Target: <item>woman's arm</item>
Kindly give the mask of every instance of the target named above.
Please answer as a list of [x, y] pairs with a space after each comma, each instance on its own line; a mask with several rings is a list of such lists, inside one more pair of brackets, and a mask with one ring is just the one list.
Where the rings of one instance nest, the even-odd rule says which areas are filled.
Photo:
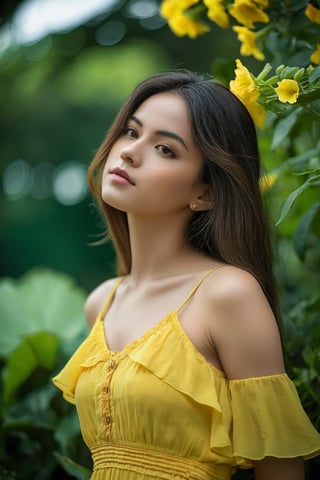
[[226, 375], [230, 380], [279, 374], [285, 371], [280, 335], [276, 320], [265, 296], [259, 284], [251, 274], [238, 268], [230, 266], [222, 269], [217, 273], [219, 282], [215, 282], [212, 286], [211, 292], [208, 292], [211, 302], [210, 310], [211, 314], [208, 318], [211, 340], [217, 350]]
[[[271, 309], [258, 283], [249, 273], [236, 268], [232, 267], [219, 270], [219, 286], [211, 292], [212, 310], [215, 316], [211, 329], [212, 340], [217, 351], [227, 377], [231, 380], [259, 377], [284, 373], [284, 366], [282, 349], [279, 331], [277, 324]], [[254, 462], [255, 480], [304, 480], [304, 464], [302, 458], [281, 458], [268, 457]]]
[[305, 477], [304, 472], [304, 464], [303, 459], [299, 458], [287, 459], [281, 459], [270, 457], [266, 457], [265, 459], [255, 462], [254, 463], [255, 480], [304, 480]]

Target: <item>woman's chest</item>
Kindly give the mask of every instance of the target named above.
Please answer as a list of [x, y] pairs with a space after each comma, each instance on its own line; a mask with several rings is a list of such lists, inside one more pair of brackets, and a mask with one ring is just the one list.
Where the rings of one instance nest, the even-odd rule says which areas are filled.
[[[108, 362], [99, 363], [93, 368], [84, 371], [79, 378], [76, 390], [76, 403], [83, 435], [85, 440], [89, 447], [99, 442], [115, 442], [144, 443], [165, 448], [174, 448], [175, 440], [173, 433], [189, 430], [197, 437], [195, 430], [199, 430], [199, 439], [207, 436], [211, 420], [211, 414], [210, 409], [193, 404], [189, 397], [148, 369], [131, 360], [128, 356], [121, 358], [116, 355]], [[177, 378], [183, 374], [183, 364], [173, 364], [169, 367], [176, 371]], [[199, 442], [195, 441], [192, 448], [196, 448]], [[171, 362], [168, 354], [168, 362]]]

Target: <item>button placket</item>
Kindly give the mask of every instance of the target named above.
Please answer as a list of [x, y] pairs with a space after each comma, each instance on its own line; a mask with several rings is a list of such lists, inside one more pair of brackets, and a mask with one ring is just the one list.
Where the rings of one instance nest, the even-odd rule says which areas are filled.
[[103, 414], [103, 422], [104, 420], [106, 438], [109, 442], [112, 438], [112, 426], [113, 422], [112, 411], [112, 400], [110, 394], [110, 387], [112, 380], [112, 378], [117, 366], [117, 364], [111, 354], [109, 362], [107, 369], [106, 381], [103, 387], [103, 397], [104, 395], [103, 401], [104, 405]]

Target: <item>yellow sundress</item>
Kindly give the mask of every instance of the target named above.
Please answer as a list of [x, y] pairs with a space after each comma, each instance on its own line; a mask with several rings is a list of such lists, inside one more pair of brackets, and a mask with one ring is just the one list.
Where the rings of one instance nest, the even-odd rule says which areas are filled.
[[253, 460], [258, 460], [268, 456], [283, 458], [302, 456], [306, 459], [320, 454], [320, 435], [314, 428], [302, 407], [294, 385], [285, 373], [281, 374], [237, 380], [230, 380], [219, 370], [207, 362], [200, 352], [196, 349], [179, 323], [178, 313], [202, 283], [203, 277], [178, 309], [171, 312], [153, 328], [119, 352], [111, 352], [105, 339], [103, 319], [122, 278], [114, 286], [89, 335], [62, 370], [52, 381], [61, 390], [66, 400], [76, 405], [83, 437], [91, 452], [94, 464], [91, 480], [228, 480], [238, 467], [251, 468]]

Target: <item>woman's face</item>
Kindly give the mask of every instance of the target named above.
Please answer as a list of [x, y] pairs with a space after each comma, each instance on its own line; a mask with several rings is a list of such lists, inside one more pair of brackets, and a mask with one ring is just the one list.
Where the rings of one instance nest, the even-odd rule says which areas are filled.
[[129, 119], [123, 134], [114, 144], [109, 154], [104, 168], [102, 184], [102, 198], [108, 204], [129, 214], [142, 215], [167, 215], [176, 214], [182, 211], [190, 210], [190, 204], [196, 202], [197, 197], [201, 195], [205, 187], [199, 180], [200, 174], [203, 164], [203, 155], [193, 139], [187, 106], [184, 101], [179, 95], [172, 93], [160, 93], [148, 98], [134, 113]]

